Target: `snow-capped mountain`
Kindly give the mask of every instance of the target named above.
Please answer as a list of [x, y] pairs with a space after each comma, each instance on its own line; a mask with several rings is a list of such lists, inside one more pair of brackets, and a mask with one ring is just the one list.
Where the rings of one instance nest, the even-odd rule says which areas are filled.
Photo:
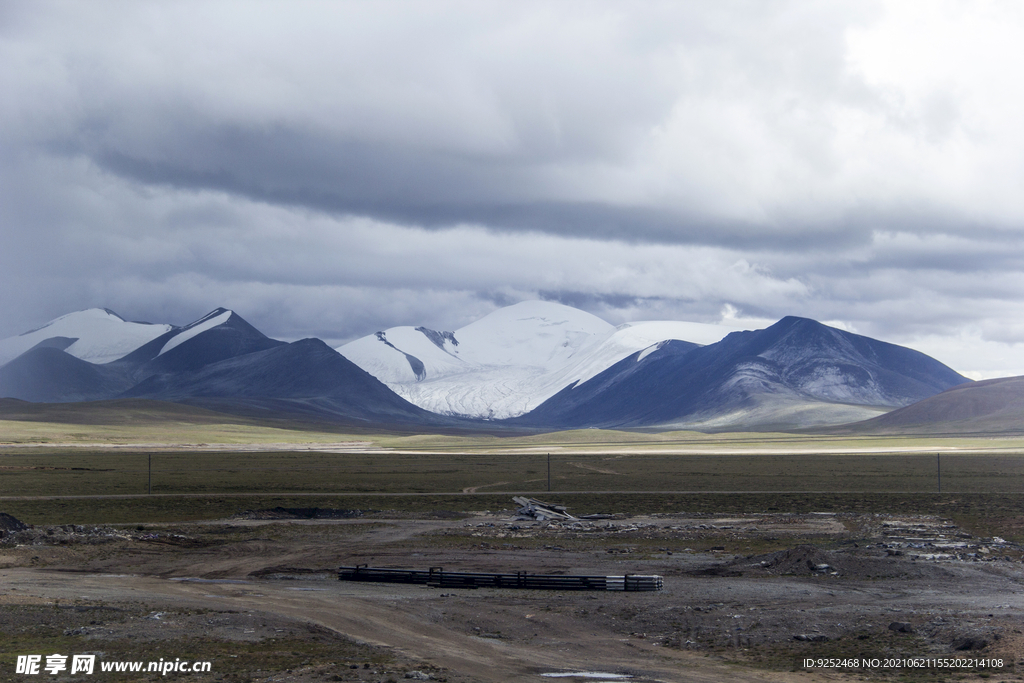
[[836, 329], [808, 319], [788, 317], [763, 330], [734, 332], [715, 344], [695, 348], [671, 341], [652, 351], [638, 353], [608, 368], [589, 382], [567, 387], [518, 422], [562, 428], [599, 427], [644, 427], [716, 429], [739, 428], [787, 428], [840, 423], [866, 419], [896, 407], [904, 406], [970, 381], [934, 359], [916, 351]]
[[453, 332], [439, 332], [423, 327], [396, 327], [364, 337], [337, 348], [340, 353], [416, 405], [441, 414], [497, 419], [511, 418], [528, 412], [568, 385], [584, 382], [631, 354], [697, 330], [695, 324], [666, 322], [635, 323], [616, 327], [584, 311], [552, 302], [528, 301], [503, 308]]
[[63, 316], [32, 332], [1, 341], [0, 346], [13, 352], [29, 347], [0, 367], [0, 395], [34, 401], [59, 402], [103, 399], [117, 396], [147, 377], [158, 374], [191, 370], [222, 359], [284, 344], [267, 338], [231, 311], [220, 308], [183, 327], [126, 322], [114, 313], [105, 309], [92, 309]]
[[107, 363], [121, 358], [154, 339], [171, 331], [173, 326], [165, 324], [153, 324], [127, 321], [109, 309], [94, 308], [64, 315], [39, 328], [14, 337], [0, 340], [0, 367], [40, 344], [52, 348], [58, 348], [76, 358], [97, 364]]
[[132, 366], [134, 376], [139, 380], [155, 374], [179, 372], [194, 370], [217, 361], [279, 346], [285, 343], [269, 338], [232, 311], [224, 308], [218, 308], [182, 328], [175, 328], [122, 358], [119, 362]]
[[[67, 402], [119, 398], [147, 398], [196, 404], [222, 411], [278, 416], [299, 415], [349, 423], [407, 428], [552, 430], [591, 427], [734, 429], [767, 429], [850, 423], [919, 401], [968, 380], [923, 353], [828, 327], [810, 319], [787, 317], [763, 330], [734, 332], [716, 341], [725, 328], [673, 322], [637, 323], [615, 327], [590, 314], [559, 304], [533, 301], [504, 308], [451, 333], [420, 327], [397, 327], [370, 335], [335, 350], [317, 339], [287, 343], [267, 337], [235, 313], [222, 307], [183, 327], [129, 323], [101, 308], [62, 317], [33, 332], [0, 342], [7, 355], [26, 349], [0, 367], [0, 396], [40, 402]], [[709, 343], [703, 346], [686, 340], [690, 336]]]
[[[268, 338], [230, 310], [219, 308], [183, 327], [126, 322], [114, 313], [105, 309], [92, 309], [63, 316], [32, 332], [0, 341], [0, 349], [8, 349], [11, 354], [22, 348], [29, 347], [0, 367], [0, 396], [47, 402], [79, 401], [114, 398], [148, 377], [194, 370], [214, 362], [285, 344]], [[53, 336], [56, 332], [69, 336]]]
[[[274, 416], [297, 415], [366, 425], [458, 427], [459, 421], [434, 415], [411, 404], [320, 340], [308, 339], [289, 344], [265, 336], [234, 312], [220, 307], [184, 327], [152, 326], [160, 334], [141, 337], [132, 329], [121, 338], [108, 321], [104, 335], [94, 334], [91, 349], [107, 349], [107, 355], [93, 355], [108, 362], [101, 363], [80, 359], [64, 350], [73, 341], [44, 334], [26, 350], [0, 367], [0, 396], [38, 402], [73, 402], [120, 398], [146, 398], [202, 405], [223, 412]], [[95, 311], [68, 315], [42, 328], [79, 334], [97, 326]]]

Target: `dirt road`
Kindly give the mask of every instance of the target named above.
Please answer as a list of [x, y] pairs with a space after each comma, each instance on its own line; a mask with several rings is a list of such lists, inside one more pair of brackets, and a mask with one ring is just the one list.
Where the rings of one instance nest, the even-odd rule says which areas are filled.
[[[344, 584], [336, 581], [318, 582], [316, 587], [275, 585], [267, 581], [232, 584], [177, 581], [152, 577], [80, 574], [19, 568], [3, 570], [4, 587], [30, 600], [116, 604], [123, 601], [142, 602], [155, 610], [206, 609], [236, 612], [256, 612], [312, 622], [363, 642], [396, 649], [410, 660], [428, 662], [480, 681], [534, 682], [546, 680], [538, 674], [571, 671], [628, 672], [636, 679], [666, 681], [780, 681], [778, 676], [756, 673], [713, 662], [698, 654], [664, 648], [613, 633], [584, 630], [561, 614], [538, 618], [525, 613], [518, 616], [538, 633], [528, 638], [514, 637], [512, 642], [493, 636], [470, 635], [455, 628], [439, 628], [435, 613], [449, 604], [453, 614], [463, 615], [468, 620], [491, 617], [488, 602], [508, 600], [507, 595], [477, 597], [472, 600], [438, 598], [438, 591], [419, 587]], [[14, 599], [8, 592], [3, 602], [11, 605]]]
[[[630, 519], [578, 525], [543, 525], [480, 517], [463, 520], [229, 520], [187, 525], [34, 529], [0, 549], [0, 635], [16, 640], [50, 623], [22, 647], [73, 647], [80, 651], [149, 652], [158, 642], [189, 657], [200, 642], [216, 644], [212, 681], [235, 675], [248, 680], [395, 680], [414, 673], [445, 681], [539, 682], [548, 674], [591, 672], [636, 681], [819, 681], [881, 674], [873, 671], [808, 670], [798, 664], [806, 657], [935, 656], [962, 653], [1007, 661], [1000, 673], [1013, 674], [1022, 654], [1024, 595], [1020, 550], [989, 540], [964, 538], [963, 532], [935, 519], [890, 520], [783, 515], [724, 519]], [[340, 564], [504, 571], [523, 569], [547, 573], [656, 573], [665, 577], [665, 590], [658, 593], [569, 593], [491, 589], [445, 591], [420, 586], [342, 583], [329, 572]], [[720, 542], [728, 545], [769, 543], [786, 549], [750, 555], [687, 546]], [[269, 669], [240, 661], [257, 651], [283, 650]], [[931, 551], [948, 540], [944, 559]], [[973, 670], [962, 672], [968, 679], [986, 672]], [[307, 652], [303, 641], [322, 643]]]

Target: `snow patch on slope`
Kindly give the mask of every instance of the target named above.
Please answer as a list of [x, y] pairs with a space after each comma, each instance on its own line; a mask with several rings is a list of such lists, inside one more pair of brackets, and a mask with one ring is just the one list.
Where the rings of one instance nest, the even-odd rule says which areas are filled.
[[215, 311], [189, 326], [166, 342], [158, 355], [159, 356], [202, 333], [226, 322], [232, 314], [231, 310], [227, 310], [215, 315]]
[[171, 325], [129, 322], [107, 309], [94, 308], [72, 313], [59, 317], [39, 328], [15, 337], [0, 340], [0, 365], [5, 364], [42, 342], [55, 337], [64, 337], [76, 340], [63, 350], [79, 359], [98, 364], [107, 363], [118, 359], [173, 329]]
[[426, 335], [410, 325], [392, 328], [358, 339], [337, 349], [342, 354], [381, 381], [390, 386], [420, 381], [406, 357], [411, 356], [423, 364], [424, 375], [423, 380], [428, 380], [449, 374], [464, 371], [466, 364], [458, 355], [459, 349], [453, 345], [446, 344], [444, 348], [439, 347]]
[[[868, 372], [856, 366], [840, 366], [836, 364], [815, 366], [806, 376], [800, 378], [797, 385], [800, 390], [812, 396], [836, 402], [885, 405], [901, 402], [888, 394]], [[856, 384], [851, 382], [852, 377], [860, 380]]]

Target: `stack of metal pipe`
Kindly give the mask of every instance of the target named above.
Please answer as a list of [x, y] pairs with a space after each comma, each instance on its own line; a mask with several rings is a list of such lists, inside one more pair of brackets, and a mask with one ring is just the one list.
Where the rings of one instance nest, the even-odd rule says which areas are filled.
[[419, 584], [442, 588], [479, 588], [483, 587], [561, 590], [655, 591], [663, 590], [663, 578], [657, 575], [622, 575], [604, 576], [532, 574], [527, 572], [505, 573], [449, 572], [440, 567], [434, 567], [427, 570], [420, 570], [389, 568], [371, 568], [364, 565], [339, 567], [338, 580], [389, 583]]

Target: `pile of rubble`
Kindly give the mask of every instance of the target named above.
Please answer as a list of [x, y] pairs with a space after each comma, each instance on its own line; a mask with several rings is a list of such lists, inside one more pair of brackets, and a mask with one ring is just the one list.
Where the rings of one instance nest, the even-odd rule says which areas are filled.
[[29, 528], [29, 525], [26, 524], [9, 514], [0, 512], [0, 539], [7, 533], [21, 531]]
[[516, 495], [512, 500], [519, 506], [512, 520], [521, 521], [542, 521], [557, 520], [580, 521], [575, 517], [569, 514], [566, 507]]
[[999, 559], [1009, 559], [1009, 555], [1020, 556], [1022, 548], [999, 537], [983, 538], [973, 537], [948, 520], [931, 520], [927, 519], [907, 520], [896, 519], [881, 522], [881, 535], [884, 541], [878, 545], [885, 549], [889, 555], [905, 555], [914, 559], [931, 560], [988, 561]]
[[45, 527], [32, 527], [28, 526], [16, 531], [4, 531], [0, 536], [0, 547], [14, 547], [24, 545], [49, 546], [75, 544], [81, 543], [88, 544], [98, 544], [131, 539], [130, 533], [106, 527], [90, 527], [79, 525], [69, 524]]
[[0, 513], [0, 547], [35, 546], [55, 546], [80, 544], [95, 545], [123, 541], [149, 542], [185, 546], [207, 545], [206, 542], [176, 533], [147, 531], [140, 526], [133, 529], [104, 526], [91, 526], [71, 524], [44, 526], [34, 526], [26, 524], [6, 513]]

